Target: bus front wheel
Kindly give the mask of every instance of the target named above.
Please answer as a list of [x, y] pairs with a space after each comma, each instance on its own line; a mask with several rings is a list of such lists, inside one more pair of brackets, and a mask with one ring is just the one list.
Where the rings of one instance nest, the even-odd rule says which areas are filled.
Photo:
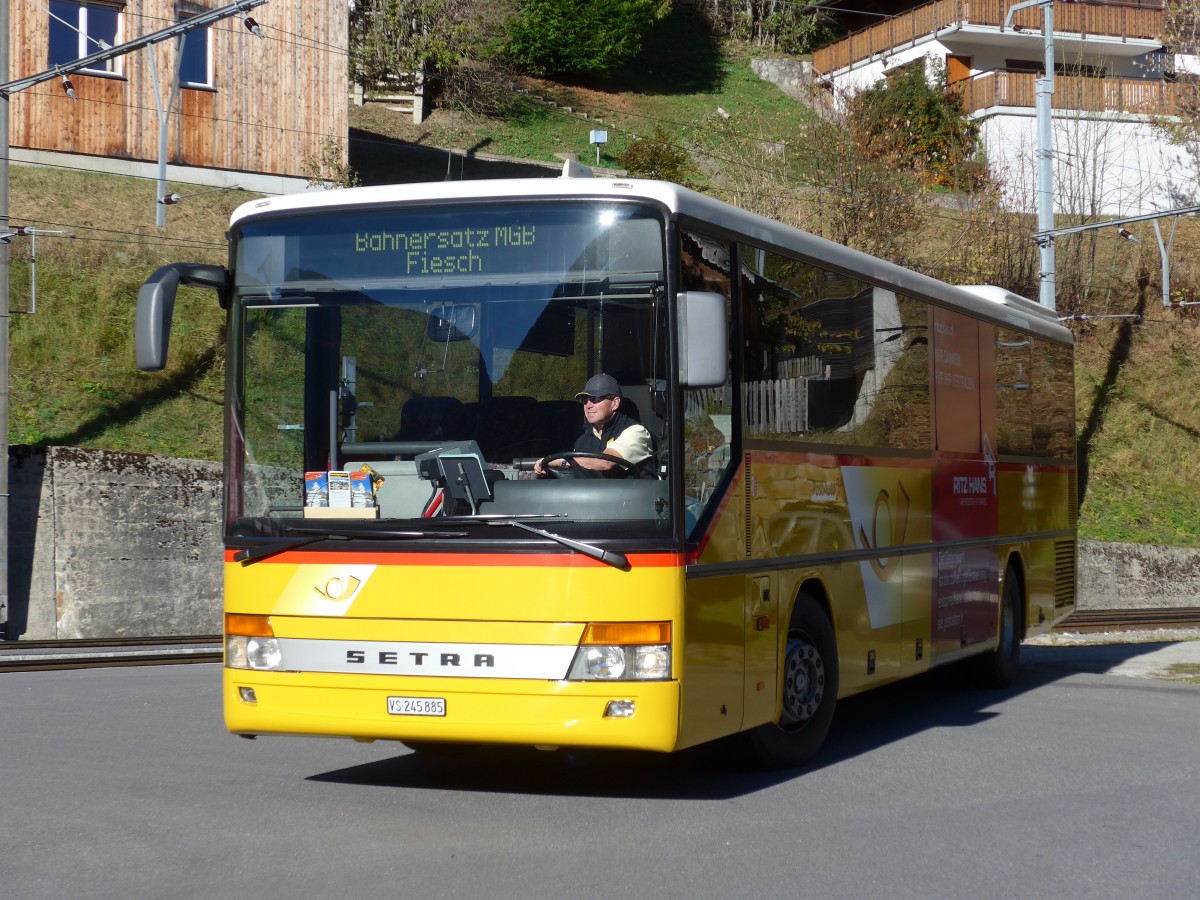
[[745, 735], [751, 759], [760, 767], [774, 769], [798, 767], [809, 761], [823, 744], [832, 722], [838, 691], [838, 665], [836, 639], [829, 619], [814, 599], [802, 595], [798, 600], [789, 628], [782, 672], [782, 700], [779, 721], [756, 727]]

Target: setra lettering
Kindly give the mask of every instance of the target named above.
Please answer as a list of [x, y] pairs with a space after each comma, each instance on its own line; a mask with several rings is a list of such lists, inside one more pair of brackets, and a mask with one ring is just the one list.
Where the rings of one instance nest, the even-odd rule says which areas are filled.
[[348, 665], [365, 665], [370, 662], [369, 657], [373, 658], [375, 665], [386, 666], [400, 666], [405, 664], [401, 657], [406, 656], [411, 667], [432, 669], [479, 669], [496, 667], [496, 656], [490, 653], [477, 653], [469, 657], [460, 652], [443, 652], [436, 654], [429, 651], [410, 651], [406, 654], [398, 650], [375, 650], [347, 649], [344, 653], [344, 662]]

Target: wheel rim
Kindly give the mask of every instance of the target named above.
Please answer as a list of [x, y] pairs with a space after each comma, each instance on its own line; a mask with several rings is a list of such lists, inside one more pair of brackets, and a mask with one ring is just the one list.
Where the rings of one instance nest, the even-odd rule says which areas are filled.
[[823, 701], [826, 683], [823, 659], [815, 646], [799, 635], [790, 635], [788, 640], [783, 689], [783, 709], [780, 722], [781, 727], [791, 730], [802, 728], [817, 712]]

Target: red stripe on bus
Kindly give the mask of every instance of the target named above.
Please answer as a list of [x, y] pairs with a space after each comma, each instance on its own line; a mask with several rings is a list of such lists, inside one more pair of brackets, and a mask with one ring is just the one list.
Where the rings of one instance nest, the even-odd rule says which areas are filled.
[[707, 529], [700, 537], [697, 547], [687, 554], [686, 562], [690, 565], [698, 562], [705, 550], [715, 526], [720, 522], [739, 485], [739, 481], [735, 479], [730, 482], [725, 493], [709, 521]]
[[[752, 465], [788, 465], [815, 465], [831, 468], [848, 466], [874, 468], [895, 468], [932, 469], [939, 460], [955, 460], [985, 462], [991, 461], [981, 453], [958, 453], [940, 452], [938, 456], [912, 457], [881, 457], [855, 454], [841, 455], [756, 449], [747, 450]], [[1075, 465], [1071, 462], [1048, 460], [1035, 462], [995, 462], [998, 468], [1005, 471], [1022, 471], [1032, 468], [1037, 472], [1065, 473], [1075, 470]]]
[[[251, 563], [256, 566], [277, 564], [290, 565], [317, 564], [367, 565], [515, 567], [541, 567], [562, 568], [585, 567], [608, 567], [607, 564], [576, 553], [506, 553], [502, 554], [466, 553], [393, 553], [338, 551], [328, 552], [307, 549], [282, 552]], [[626, 554], [631, 568], [646, 567], [680, 567], [685, 563], [682, 553], [662, 553]], [[237, 550], [226, 548], [224, 558], [226, 563], [234, 563]]]

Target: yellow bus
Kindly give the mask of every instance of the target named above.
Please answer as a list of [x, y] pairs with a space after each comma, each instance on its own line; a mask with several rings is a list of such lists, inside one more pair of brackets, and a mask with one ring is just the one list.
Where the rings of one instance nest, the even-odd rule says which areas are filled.
[[[164, 368], [177, 286], [211, 287], [227, 312], [224, 719], [230, 732], [396, 740], [428, 752], [456, 744], [672, 751], [730, 736], [758, 765], [803, 765], [822, 745], [839, 699], [951, 663], [994, 686], [1012, 679], [1023, 638], [1048, 629], [1075, 607], [1076, 489], [1072, 334], [1036, 304], [993, 287], [957, 288], [665, 182], [579, 177], [360, 188], [252, 201], [231, 216], [229, 267], [179, 263], [155, 271], [138, 295], [137, 363], [148, 372]], [[578, 395], [601, 374], [624, 413], [650, 432], [649, 455], [597, 474], [577, 446], [586, 421]]]

